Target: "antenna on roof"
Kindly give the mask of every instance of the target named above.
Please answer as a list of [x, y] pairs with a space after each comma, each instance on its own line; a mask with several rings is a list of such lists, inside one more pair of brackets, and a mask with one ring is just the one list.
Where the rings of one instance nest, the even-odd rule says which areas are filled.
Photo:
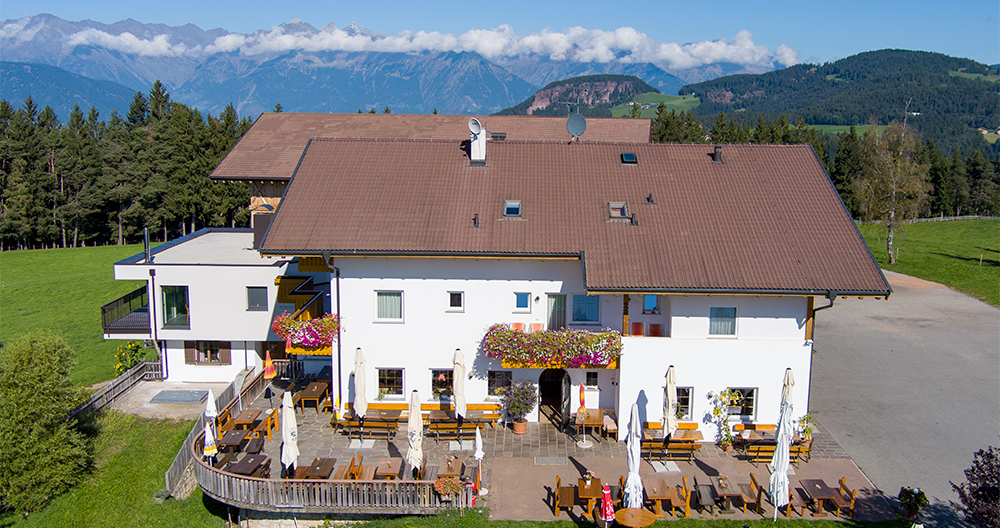
[[583, 115], [577, 112], [570, 116], [569, 117], [566, 124], [567, 130], [574, 140], [576, 140], [586, 131], [586, 121]]

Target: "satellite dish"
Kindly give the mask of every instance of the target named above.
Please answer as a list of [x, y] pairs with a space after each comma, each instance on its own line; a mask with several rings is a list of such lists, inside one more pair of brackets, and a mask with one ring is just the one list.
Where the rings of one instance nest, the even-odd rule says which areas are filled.
[[483, 128], [481, 122], [476, 118], [470, 118], [468, 122], [468, 127], [471, 133], [477, 135], [481, 133]]
[[566, 124], [567, 130], [573, 137], [579, 137], [586, 131], [586, 119], [579, 113], [575, 113], [569, 117]]

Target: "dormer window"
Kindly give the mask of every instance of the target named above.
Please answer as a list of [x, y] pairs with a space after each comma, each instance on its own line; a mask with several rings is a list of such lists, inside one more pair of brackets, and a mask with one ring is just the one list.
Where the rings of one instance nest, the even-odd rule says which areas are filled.
[[520, 200], [506, 200], [504, 207], [504, 216], [509, 217], [520, 217], [522, 214], [522, 204]]
[[637, 164], [637, 157], [635, 153], [627, 152], [621, 154], [621, 160], [622, 164]]
[[627, 203], [623, 202], [609, 202], [609, 217], [612, 219], [627, 219], [629, 216]]

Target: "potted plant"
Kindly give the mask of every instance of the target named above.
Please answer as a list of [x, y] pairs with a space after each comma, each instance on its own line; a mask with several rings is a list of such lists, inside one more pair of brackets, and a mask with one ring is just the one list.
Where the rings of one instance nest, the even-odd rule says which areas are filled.
[[526, 434], [526, 416], [534, 410], [537, 400], [537, 388], [535, 384], [528, 380], [520, 380], [513, 383], [505, 389], [501, 396], [501, 402], [509, 419], [512, 421], [515, 434]]
[[586, 487], [589, 488], [593, 479], [596, 478], [596, 474], [591, 470], [587, 470], [584, 474], [583, 477], [585, 484]]
[[898, 497], [901, 505], [906, 512], [909, 519], [916, 519], [919, 512], [922, 508], [926, 507], [929, 503], [925, 493], [918, 488], [912, 488], [904, 486], [900, 489]]
[[813, 419], [810, 413], [799, 418], [798, 423], [799, 434], [801, 439], [801, 445], [808, 448], [811, 443], [814, 427]]
[[454, 495], [456, 495], [461, 492], [462, 487], [460, 482], [454, 478], [448, 477], [439, 477], [435, 482], [433, 486], [435, 491], [440, 495], [443, 501], [450, 501]]
[[730, 403], [735, 398], [735, 393], [728, 388], [717, 394], [710, 390], [707, 396], [711, 403], [711, 412], [705, 420], [706, 424], [713, 420], [717, 426], [716, 444], [727, 452], [733, 451], [734, 439], [732, 435], [732, 431], [729, 425]]

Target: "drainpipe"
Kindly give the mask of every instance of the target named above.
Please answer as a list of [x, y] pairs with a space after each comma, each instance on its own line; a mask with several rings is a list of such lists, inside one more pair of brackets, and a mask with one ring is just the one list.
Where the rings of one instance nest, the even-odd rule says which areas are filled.
[[151, 268], [148, 270], [150, 278], [150, 287], [148, 292], [151, 332], [154, 347], [162, 361], [163, 371], [163, 379], [167, 379], [168, 375], [168, 365], [167, 354], [160, 349], [158, 341], [157, 328], [155, 310], [155, 269]]
[[[335, 277], [335, 300], [338, 319], [341, 315], [340, 288], [340, 269], [330, 264], [330, 251], [322, 251], [323, 261], [327, 268], [331, 270]], [[342, 361], [341, 332], [340, 325], [338, 325], [337, 338], [337, 392], [338, 400], [342, 401]]]
[[[829, 309], [834, 306], [835, 300], [837, 297], [837, 292], [830, 290], [825, 297], [830, 301], [828, 305], [817, 308], [812, 308], [811, 312], [812, 312], [810, 319], [812, 320], [807, 337], [810, 348], [810, 365], [809, 390], [807, 394], [806, 408], [808, 413], [810, 407], [813, 376], [813, 357], [814, 353], [812, 350], [813, 330], [815, 325], [815, 313], [821, 310]], [[810, 296], [809, 301], [810, 306], [811, 306], [813, 298]]]

